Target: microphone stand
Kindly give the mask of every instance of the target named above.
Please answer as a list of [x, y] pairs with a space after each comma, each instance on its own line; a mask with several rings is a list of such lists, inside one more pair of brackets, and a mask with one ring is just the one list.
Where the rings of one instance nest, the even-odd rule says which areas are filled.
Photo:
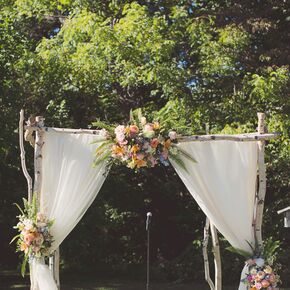
[[146, 286], [146, 290], [150, 290], [150, 228], [152, 216], [152, 214], [153, 213], [149, 212], [147, 214], [146, 224], [147, 238], [147, 273]]

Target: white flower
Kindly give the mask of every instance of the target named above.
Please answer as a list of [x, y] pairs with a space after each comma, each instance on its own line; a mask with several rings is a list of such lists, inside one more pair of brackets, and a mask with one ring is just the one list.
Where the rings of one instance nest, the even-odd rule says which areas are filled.
[[24, 229], [25, 225], [21, 222], [19, 222], [16, 227], [21, 231]]
[[177, 137], [177, 133], [174, 131], [170, 131], [169, 133], [169, 137], [171, 140], [175, 140]]
[[257, 274], [257, 269], [256, 268], [252, 268], [250, 271], [250, 274], [254, 275]]
[[145, 125], [147, 121], [145, 117], [141, 117], [141, 123], [143, 127]]
[[101, 129], [99, 133], [100, 136], [106, 138], [108, 137], [108, 133], [106, 129]]
[[263, 258], [257, 258], [256, 260], [255, 258], [256, 265], [259, 267], [263, 267], [265, 263], [265, 262]]
[[31, 220], [27, 219], [26, 218], [23, 222], [24, 225], [26, 230], [28, 231], [33, 229], [34, 228], [33, 223]]

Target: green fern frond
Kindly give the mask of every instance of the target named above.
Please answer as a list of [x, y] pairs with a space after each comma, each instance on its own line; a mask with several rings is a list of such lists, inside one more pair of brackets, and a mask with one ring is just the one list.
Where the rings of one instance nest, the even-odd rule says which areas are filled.
[[98, 128], [107, 130], [109, 133], [110, 134], [114, 134], [114, 131], [116, 126], [111, 124], [107, 124], [107, 123], [100, 120], [96, 120], [98, 121], [95, 121], [91, 124], [94, 126]]
[[24, 215], [24, 212], [21, 208], [17, 203], [13, 203], [13, 205], [15, 205], [19, 210], [22, 215]]
[[169, 159], [173, 160], [174, 162], [186, 171], [188, 172], [184, 162], [180, 157], [178, 154], [172, 154], [169, 150]]
[[102, 152], [102, 154], [95, 158], [93, 165], [93, 167], [96, 167], [97, 166], [106, 160], [111, 156], [111, 152], [110, 150], [106, 150]]
[[181, 148], [175, 144], [173, 142], [172, 146], [178, 149], [179, 154], [181, 154], [185, 157], [190, 160], [194, 163], [198, 163], [197, 162], [191, 155]]
[[25, 254], [21, 267], [21, 274], [23, 278], [25, 277], [26, 269], [26, 268], [28, 261], [29, 254]]
[[247, 259], [251, 258], [252, 257], [252, 253], [248, 252], [244, 250], [240, 249], [230, 246], [225, 249], [235, 254], [241, 255], [242, 256]]
[[106, 141], [105, 141], [99, 146], [98, 147], [95, 152], [96, 152], [96, 155], [100, 154], [100, 152], [101, 154], [103, 150], [104, 152], [104, 149], [109, 150], [112, 144], [113, 146], [114, 142], [112, 140], [108, 140]]

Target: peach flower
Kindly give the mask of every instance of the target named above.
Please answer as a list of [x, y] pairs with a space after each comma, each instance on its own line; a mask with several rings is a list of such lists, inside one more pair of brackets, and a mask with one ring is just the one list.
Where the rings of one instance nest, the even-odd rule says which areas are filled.
[[139, 132], [139, 128], [135, 125], [130, 125], [129, 129], [130, 127], [130, 134], [133, 135], [137, 134]]
[[25, 235], [24, 238], [25, 243], [29, 246], [35, 239], [36, 237], [34, 233], [29, 233]]

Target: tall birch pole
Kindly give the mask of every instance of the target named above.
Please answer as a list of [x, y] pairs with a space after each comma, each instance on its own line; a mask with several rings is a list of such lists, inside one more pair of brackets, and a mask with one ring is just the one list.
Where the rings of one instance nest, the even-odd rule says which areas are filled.
[[215, 268], [215, 290], [222, 290], [222, 270], [221, 259], [219, 242], [217, 230], [213, 223], [211, 221], [210, 223], [210, 227], [212, 239], [213, 247], [214, 260]]
[[[40, 130], [37, 130], [35, 134], [35, 138], [34, 157], [34, 172], [35, 170], [33, 194], [36, 196], [38, 208], [39, 208], [40, 204], [40, 199], [42, 180], [42, 148], [44, 144], [44, 131]], [[36, 126], [40, 128], [44, 126], [44, 118], [41, 116], [37, 116], [35, 120], [35, 122]], [[38, 286], [39, 285], [34, 285], [34, 283], [32, 283], [31, 288], [31, 290], [40, 290]], [[32, 272], [32, 276], [34, 275]]]
[[215, 290], [215, 286], [210, 276], [210, 271], [208, 253], [208, 244], [210, 233], [209, 228], [210, 230], [210, 221], [208, 217], [206, 219], [206, 224], [204, 228], [204, 232], [203, 249], [204, 265], [205, 275], [205, 279], [207, 283], [208, 283], [211, 290]]
[[[266, 176], [265, 153], [265, 141], [261, 139], [258, 143], [258, 190], [256, 200], [256, 215], [254, 227], [255, 232], [255, 236], [257, 243], [258, 248], [261, 249], [263, 245], [262, 234], [262, 225], [263, 217], [264, 203], [266, 192]], [[258, 134], [264, 134], [266, 130], [265, 123], [265, 113], [258, 113]]]
[[[39, 206], [40, 201], [40, 197], [42, 181], [42, 148], [44, 144], [44, 131], [40, 130], [36, 130], [35, 137], [34, 159], [35, 176], [34, 179], [34, 194], [36, 195], [38, 206]], [[36, 126], [40, 128], [44, 126], [44, 118], [41, 116], [37, 116], [36, 119]]]

